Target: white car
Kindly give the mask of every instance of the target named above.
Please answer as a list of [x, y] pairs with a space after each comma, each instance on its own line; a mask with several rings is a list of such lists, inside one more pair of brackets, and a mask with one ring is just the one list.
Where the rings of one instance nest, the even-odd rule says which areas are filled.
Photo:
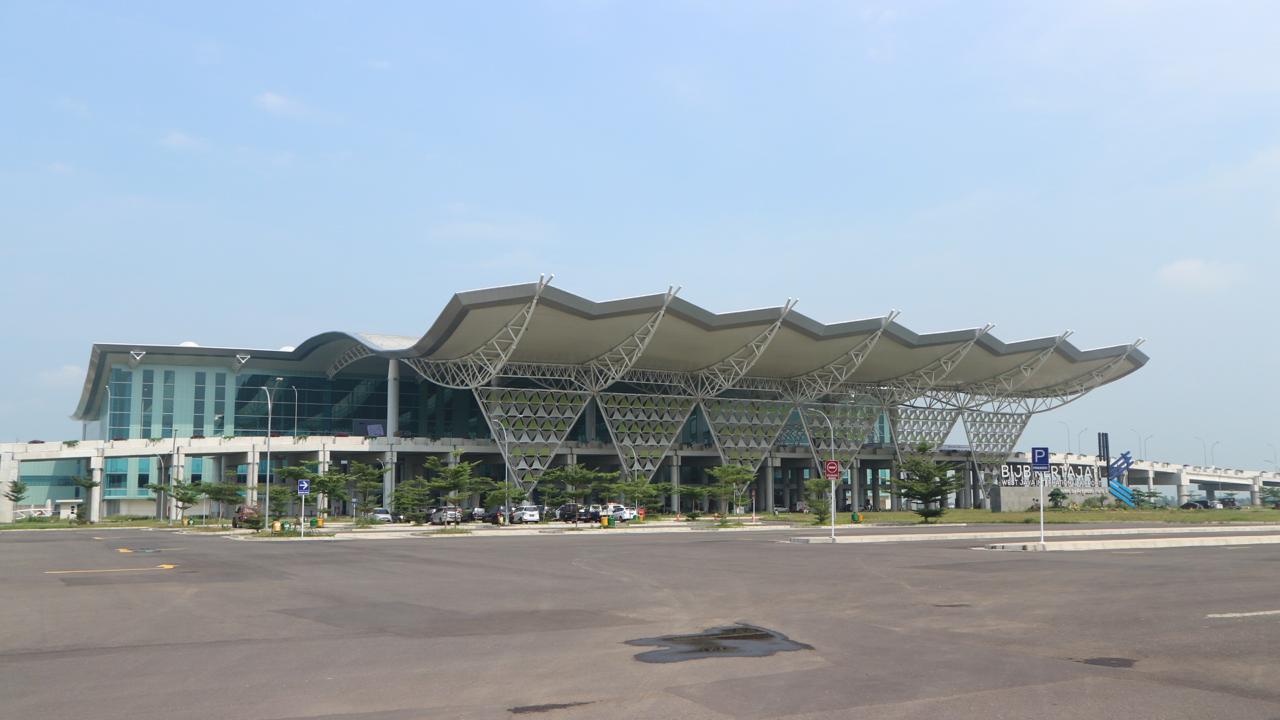
[[520, 506], [514, 509], [511, 515], [511, 523], [539, 523], [541, 519], [540, 509], [536, 506], [530, 505]]
[[368, 517], [375, 522], [391, 523], [395, 520], [387, 508], [375, 508]]
[[635, 519], [637, 515], [634, 508], [629, 508], [620, 504], [610, 502], [604, 510], [605, 514], [613, 516], [617, 521], [629, 521]]

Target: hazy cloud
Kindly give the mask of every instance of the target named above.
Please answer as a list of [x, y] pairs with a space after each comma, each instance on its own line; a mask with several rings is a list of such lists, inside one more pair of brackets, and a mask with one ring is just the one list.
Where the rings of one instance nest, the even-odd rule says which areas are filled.
[[83, 382], [85, 377], [85, 369], [73, 364], [64, 364], [64, 365], [39, 371], [37, 375], [37, 381], [41, 386], [60, 388], [72, 387]]
[[159, 144], [167, 148], [174, 150], [182, 150], [199, 149], [205, 147], [205, 142], [200, 138], [175, 130], [170, 130], [159, 140]]
[[271, 114], [283, 116], [299, 116], [307, 113], [306, 105], [297, 100], [274, 92], [264, 91], [254, 98], [255, 103], [258, 107]]
[[1243, 277], [1242, 267], [1234, 264], [1191, 258], [1171, 262], [1159, 268], [1157, 275], [1163, 284], [1176, 289], [1199, 292], [1214, 292], [1229, 288]]

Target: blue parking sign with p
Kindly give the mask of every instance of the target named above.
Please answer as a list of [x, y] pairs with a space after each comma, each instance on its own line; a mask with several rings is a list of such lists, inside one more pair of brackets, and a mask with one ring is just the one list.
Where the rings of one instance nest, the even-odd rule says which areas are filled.
[[1033, 471], [1042, 471], [1046, 472], [1050, 470], [1050, 455], [1048, 447], [1033, 447], [1031, 455]]
[[308, 495], [310, 491], [310, 480], [305, 478], [299, 478], [297, 482], [297, 495]]

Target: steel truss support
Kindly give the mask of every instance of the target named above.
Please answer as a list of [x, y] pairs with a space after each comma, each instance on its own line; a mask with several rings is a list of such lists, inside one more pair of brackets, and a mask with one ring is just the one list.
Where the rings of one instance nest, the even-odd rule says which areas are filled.
[[[1006, 462], [1024, 431], [1032, 414], [1025, 412], [991, 412], [965, 409], [962, 414], [962, 422], [969, 445], [974, 466], [979, 474], [979, 484], [985, 487], [998, 483], [998, 475], [1001, 465]], [[983, 493], [990, 492], [984, 488]]]
[[708, 423], [713, 440], [724, 464], [740, 465], [755, 473], [772, 447], [796, 406], [789, 401], [719, 398], [702, 398], [698, 403]]
[[432, 360], [420, 358], [402, 358], [405, 362], [427, 380], [442, 386], [458, 389], [473, 389], [490, 382], [502, 369], [519, 343], [533, 315], [542, 292], [554, 276], [540, 276], [532, 299], [493, 336], [480, 347], [464, 356], [449, 360]]
[[784, 319], [798, 301], [789, 297], [777, 319], [767, 328], [753, 339], [730, 356], [714, 364], [693, 372], [685, 377], [688, 393], [699, 398], [709, 398], [714, 397], [739, 381], [759, 359], [777, 333]]
[[598, 393], [596, 400], [618, 453], [621, 465], [628, 476], [649, 482], [676, 440], [697, 402], [696, 398], [687, 396], [609, 393]]
[[633, 367], [636, 361], [640, 358], [663, 318], [671, 301], [679, 291], [679, 287], [670, 287], [667, 292], [662, 304], [637, 330], [611, 349], [582, 365], [564, 365], [533, 363], [506, 363], [499, 374], [508, 377], [528, 378], [552, 387], [566, 389], [575, 388], [595, 392], [603, 390], [614, 383]]
[[909, 403], [931, 390], [954, 370], [981, 337], [990, 332], [994, 325], [988, 324], [975, 330], [973, 337], [925, 366], [906, 375], [888, 380], [876, 392], [887, 405], [893, 405]]
[[574, 391], [478, 387], [473, 392], [513, 479], [521, 489], [532, 490], [541, 474], [547, 469], [591, 397], [590, 393]]
[[913, 448], [923, 445], [936, 449], [944, 443], [959, 419], [961, 412], [959, 408], [943, 406], [924, 407], [903, 405], [888, 408], [893, 443], [900, 453], [901, 446]]
[[893, 379], [868, 391], [881, 401], [882, 407], [889, 415], [893, 442], [897, 451], [904, 445], [914, 447], [923, 444], [935, 448], [943, 444], [958, 420], [960, 412], [954, 392], [934, 390], [935, 386], [950, 374], [983, 335], [988, 333], [995, 326], [988, 324], [974, 331], [973, 337], [922, 368], [899, 378]]
[[799, 376], [788, 378], [788, 382], [794, 385], [794, 396], [800, 400], [809, 401], [834, 393], [845, 384], [874, 348], [888, 325], [900, 314], [896, 309], [883, 318], [879, 329], [827, 365]]
[[331, 380], [345, 367], [356, 361], [374, 354], [369, 348], [362, 343], [357, 342], [345, 351], [327, 368], [326, 373], [327, 378]]
[[1128, 359], [1137, 348], [1146, 341], [1142, 338], [1138, 338], [1126, 348], [1124, 353], [1098, 368], [1074, 377], [1067, 381], [1032, 393], [1016, 392], [1006, 396], [989, 399], [983, 409], [995, 412], [1021, 412], [1033, 414], [1049, 411], [1076, 400], [1108, 382], [1111, 373]]
[[[820, 467], [823, 461], [835, 457], [846, 468], [852, 468], [859, 452], [870, 436], [881, 413], [880, 405], [873, 401], [860, 403], [855, 401], [851, 403], [807, 403], [800, 406], [800, 416], [807, 434], [815, 465]], [[830, 419], [831, 426], [819, 415], [818, 410]], [[835, 444], [834, 450], [831, 445], [833, 431]]]

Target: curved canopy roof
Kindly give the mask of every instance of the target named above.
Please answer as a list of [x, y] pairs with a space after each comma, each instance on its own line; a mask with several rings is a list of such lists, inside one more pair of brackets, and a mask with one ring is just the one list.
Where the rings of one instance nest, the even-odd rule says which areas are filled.
[[[163, 356], [168, 363], [209, 365], [227, 361], [233, 368], [374, 374], [385, 372], [385, 358], [443, 361], [461, 359], [486, 347], [533, 303], [534, 307], [515, 343], [506, 349], [509, 363], [571, 365], [587, 363], [640, 336], [646, 341], [630, 366], [637, 370], [692, 372], [722, 363], [766, 335], [770, 336], [745, 373], [746, 378], [793, 378], [824, 370], [881, 333], [847, 382], [875, 384], [911, 376], [947, 358], [957, 359], [934, 387], [963, 390], [1008, 375], [1033, 362], [1036, 372], [1018, 378], [1018, 394], [1047, 393], [1104, 369], [1106, 373], [1093, 382], [1116, 380], [1146, 364], [1148, 358], [1131, 343], [1083, 351], [1059, 335], [1007, 343], [987, 332], [990, 326], [919, 335], [890, 318], [876, 318], [826, 325], [782, 306], [718, 314], [667, 293], [597, 302], [538, 282], [456, 293], [425, 333], [416, 337], [341, 331], [321, 333], [292, 348], [278, 350], [113, 344], [94, 344], [77, 418], [95, 417], [96, 391], [104, 382], [108, 358], [140, 353]], [[645, 326], [660, 317], [648, 334]]]

